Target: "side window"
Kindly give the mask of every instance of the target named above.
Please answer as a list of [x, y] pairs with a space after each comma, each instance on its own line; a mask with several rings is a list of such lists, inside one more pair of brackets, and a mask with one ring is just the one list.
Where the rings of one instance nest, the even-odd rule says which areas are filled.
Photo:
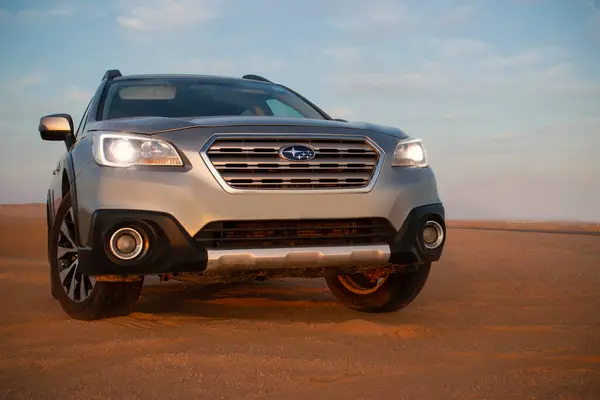
[[93, 99], [88, 103], [88, 104], [81, 119], [78, 127], [75, 133], [75, 138], [76, 140], [79, 136], [79, 135], [83, 130], [86, 124], [87, 119], [91, 103]]
[[276, 99], [270, 99], [266, 101], [274, 116], [281, 117], [291, 117], [295, 118], [296, 117], [303, 118], [304, 116], [300, 113], [291, 107], [280, 101]]

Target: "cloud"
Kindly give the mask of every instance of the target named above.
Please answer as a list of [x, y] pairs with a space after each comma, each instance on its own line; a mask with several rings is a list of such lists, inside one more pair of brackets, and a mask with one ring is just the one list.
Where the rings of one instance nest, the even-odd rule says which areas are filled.
[[438, 23], [442, 25], [456, 25], [464, 23], [468, 21], [475, 13], [475, 6], [471, 5], [460, 5], [462, 6], [457, 6], [438, 16]]
[[455, 56], [459, 56], [473, 54], [478, 54], [489, 50], [490, 46], [486, 42], [479, 40], [467, 38], [457, 38], [444, 41], [442, 47], [442, 51], [445, 55], [454, 57]]
[[546, 69], [543, 73], [543, 78], [550, 79], [560, 79], [566, 77], [572, 76], [574, 72], [574, 65], [570, 62], [560, 62]]
[[185, 60], [169, 58], [156, 63], [151, 66], [152, 70], [147, 72], [161, 73], [159, 72], [190, 74], [201, 74], [227, 76], [240, 76], [251, 73], [265, 76], [266, 79], [271, 79], [271, 74], [275, 74], [284, 69], [285, 63], [282, 59], [271, 57], [261, 53], [255, 53], [248, 55], [240, 55], [236, 58], [192, 58]]
[[363, 55], [362, 49], [357, 47], [351, 46], [345, 45], [347, 46], [338, 46], [322, 50], [322, 54], [336, 62], [341, 63], [351, 63], [360, 60]]
[[72, 15], [72, 11], [68, 9], [61, 8], [57, 8], [48, 11], [48, 15], [61, 16], [68, 16]]
[[486, 53], [491, 53], [492, 47], [487, 42], [477, 39], [465, 37], [445, 37], [443, 38], [438, 37], [426, 39], [424, 38], [412, 39], [408, 42], [408, 46], [414, 51], [426, 49], [426, 51], [430, 51], [432, 56], [439, 56], [452, 57], [470, 55], [478, 55]]
[[412, 14], [410, 10], [403, 5], [389, 1], [373, 1], [368, 4], [366, 8], [358, 11], [353, 7], [349, 7], [353, 12], [349, 15], [332, 18], [329, 22], [334, 27], [342, 30], [359, 31], [367, 31], [378, 27], [382, 28], [386, 26], [393, 25], [412, 23], [416, 16]]
[[492, 138], [494, 140], [505, 140], [514, 138], [518, 136], [518, 135], [516, 132], [512, 131], [503, 131], [505, 132], [500, 132], [498, 133], [493, 135]]
[[456, 123], [468, 121], [472, 116], [467, 113], [461, 112], [446, 112], [442, 117], [442, 119], [446, 122], [448, 122], [456, 124]]
[[530, 88], [537, 93], [544, 93], [562, 95], [590, 95], [595, 98], [593, 102], [597, 102], [597, 96], [600, 96], [600, 80], [596, 79], [594, 80], [581, 77], [577, 74], [573, 65], [569, 62], [561, 62], [554, 65], [526, 75], [526, 77], [530, 84]]
[[138, 31], [169, 31], [182, 29], [195, 26], [202, 23], [215, 19], [219, 16], [217, 5], [218, 1], [197, 0], [123, 0], [121, 3], [122, 13], [117, 17], [117, 21], [122, 27]]
[[93, 94], [93, 90], [86, 90], [79, 87], [74, 86], [67, 90], [66, 95], [67, 99], [79, 102], [89, 102]]
[[329, 24], [338, 29], [360, 33], [376, 33], [380, 34], [385, 30], [390, 29], [394, 32], [417, 27], [424, 29], [453, 26], [462, 24], [472, 17], [475, 11], [475, 7], [470, 5], [460, 5], [449, 8], [439, 7], [428, 7], [416, 6], [420, 3], [401, 2], [390, 0], [373, 0], [369, 2], [356, 2], [345, 0], [341, 5], [336, 17], [329, 19]]
[[286, 74], [286, 65], [285, 60], [262, 53], [251, 51], [250, 54], [238, 54], [236, 58], [218, 57], [195, 57], [191, 58], [167, 57], [158, 57], [155, 62], [143, 65], [135, 72], [142, 74], [148, 73], [152, 74], [156, 73], [179, 74], [193, 74], [223, 76], [235, 76], [240, 77], [246, 74], [254, 74], [261, 75], [270, 80], [278, 81], [278, 74]]
[[440, 86], [444, 86], [448, 83], [446, 73], [439, 71], [424, 72], [418, 71], [413, 72], [383, 73], [357, 73], [339, 74], [334, 80], [338, 88], [343, 91], [358, 92], [376, 92], [382, 94], [388, 92], [397, 93], [410, 92], [415, 93], [432, 92], [438, 90]]
[[43, 80], [43, 76], [41, 72], [36, 72], [31, 74], [23, 76], [15, 81], [15, 86], [20, 89], [24, 89], [30, 86], [38, 84]]
[[185, 72], [218, 75], [233, 75], [239, 67], [237, 62], [232, 59], [222, 59], [212, 58], [210, 59], [195, 58], [187, 60], [183, 64], [184, 73]]
[[[510, 54], [498, 54], [491, 43], [478, 39], [466, 37], [443, 37], [438, 35], [428, 38], [411, 38], [395, 47], [396, 52], [389, 53], [384, 50], [362, 46], [331, 46], [326, 50], [314, 51], [313, 54], [317, 59], [324, 54], [332, 61], [328, 64], [324, 64], [324, 73], [329, 73], [329, 80], [345, 93], [363, 90], [373, 93], [395, 92], [405, 90], [401, 95], [411, 97], [429, 94], [449, 98], [451, 93], [463, 97], [473, 94], [485, 94], [491, 96], [494, 91], [507, 93], [514, 89], [518, 91], [543, 92], [578, 90], [583, 89], [582, 84], [574, 79], [577, 74], [570, 58], [564, 50], [554, 47], [543, 47], [527, 49]], [[595, 90], [593, 85], [587, 90]], [[555, 80], [567, 78], [561, 82]]]
[[491, 56], [484, 61], [485, 65], [492, 68], [514, 68], [534, 65], [535, 64], [542, 60], [542, 52], [538, 49], [531, 49], [509, 56], [499, 56], [497, 55]]
[[[363, 97], [392, 97], [400, 102], [417, 99], [445, 103], [444, 107], [459, 102], [466, 102], [477, 106], [494, 104], [509, 108], [518, 103], [538, 109], [547, 106], [558, 110], [558, 104], [564, 102], [565, 96], [573, 96], [591, 106], [600, 95], [600, 83], [597, 79], [580, 74], [571, 58], [562, 55], [562, 51], [555, 48], [535, 48], [507, 55], [494, 54], [494, 48], [484, 42], [461, 38], [424, 40], [424, 46], [409, 46], [411, 63], [406, 62], [407, 58], [389, 57], [385, 63], [376, 62], [379, 52], [366, 48], [359, 61], [355, 63], [340, 63], [332, 65], [325, 73], [339, 95], [357, 94]], [[474, 55], [481, 55], [465, 63], [464, 56], [470, 52]], [[445, 114], [450, 111], [446, 108], [440, 111]], [[449, 58], [449, 55], [460, 55], [460, 57]]]
[[30, 87], [40, 84], [43, 80], [44, 76], [41, 72], [37, 71], [37, 72], [30, 73], [9, 81], [0, 85], [0, 87], [5, 89], [6, 91], [10, 92], [14, 95], [18, 96], [22, 95], [24, 91]]
[[0, 20], [7, 20], [17, 22], [28, 22], [37, 20], [41, 18], [58, 17], [67, 17], [72, 15], [72, 10], [65, 8], [52, 8], [48, 9], [30, 9], [20, 10], [15, 12], [11, 12], [7, 10], [0, 9]]

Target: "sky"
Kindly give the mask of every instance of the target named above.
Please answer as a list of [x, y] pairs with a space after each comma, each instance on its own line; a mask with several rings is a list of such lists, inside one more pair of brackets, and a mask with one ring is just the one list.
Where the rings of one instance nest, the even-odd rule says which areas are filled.
[[37, 128], [41, 115], [63, 112], [73, 115], [76, 125], [106, 69], [120, 69], [123, 74], [154, 73], [192, 73], [239, 76], [253, 72], [293, 88], [335, 117], [394, 126], [423, 141], [449, 218], [535, 219], [600, 221], [600, 0], [297, 0], [39, 0], [0, 0], [0, 203], [43, 202], [56, 162], [66, 149], [62, 143], [41, 141]]

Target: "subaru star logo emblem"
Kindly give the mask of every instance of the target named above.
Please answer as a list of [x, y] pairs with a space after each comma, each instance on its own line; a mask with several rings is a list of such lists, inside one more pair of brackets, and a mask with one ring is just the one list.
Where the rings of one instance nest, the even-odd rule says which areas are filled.
[[312, 160], [316, 156], [314, 149], [308, 146], [304, 145], [293, 145], [289, 146], [286, 146], [280, 149], [280, 155], [281, 157], [291, 161], [305, 161]]

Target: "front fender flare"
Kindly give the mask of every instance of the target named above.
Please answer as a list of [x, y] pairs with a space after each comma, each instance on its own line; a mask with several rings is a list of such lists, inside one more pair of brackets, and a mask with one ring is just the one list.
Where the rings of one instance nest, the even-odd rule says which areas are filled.
[[[76, 184], [76, 177], [72, 154], [68, 153], [65, 159], [64, 168], [64, 173], [66, 173], [69, 187], [68, 187], [71, 197], [73, 212], [74, 223], [75, 231], [75, 237], [78, 241], [78, 245], [81, 245], [82, 241], [79, 229], [78, 216], [78, 206]], [[67, 195], [64, 192], [63, 195]]]

